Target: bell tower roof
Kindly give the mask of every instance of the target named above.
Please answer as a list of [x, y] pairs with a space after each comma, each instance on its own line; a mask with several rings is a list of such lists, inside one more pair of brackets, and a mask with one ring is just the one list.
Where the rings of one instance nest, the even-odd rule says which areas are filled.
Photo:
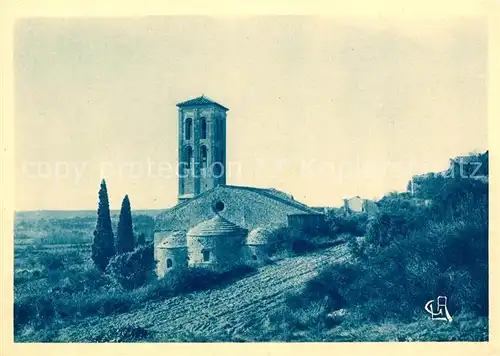
[[196, 106], [213, 105], [215, 105], [221, 108], [226, 111], [230, 110], [229, 109], [220, 104], [216, 102], [204, 95], [201, 95], [201, 96], [181, 102], [175, 105], [180, 108]]

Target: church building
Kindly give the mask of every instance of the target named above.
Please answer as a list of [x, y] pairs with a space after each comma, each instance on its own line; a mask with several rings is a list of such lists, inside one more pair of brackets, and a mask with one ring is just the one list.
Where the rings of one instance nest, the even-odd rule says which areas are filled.
[[157, 217], [154, 236], [155, 258], [157, 262], [157, 273], [160, 278], [170, 271], [191, 266], [210, 268], [219, 271], [225, 271], [240, 264], [265, 262], [268, 257], [266, 253], [267, 238], [274, 229], [287, 226], [298, 235], [305, 231], [310, 232], [320, 228], [324, 222], [324, 215], [313, 209], [295, 200], [289, 195], [278, 190], [243, 186], [226, 185], [226, 123], [228, 108], [202, 95], [178, 104], [178, 204], [162, 213]]

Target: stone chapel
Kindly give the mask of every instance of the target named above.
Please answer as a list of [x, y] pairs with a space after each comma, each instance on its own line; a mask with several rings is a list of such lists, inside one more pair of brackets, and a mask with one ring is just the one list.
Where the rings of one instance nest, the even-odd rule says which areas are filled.
[[193, 266], [225, 271], [241, 264], [261, 264], [269, 258], [267, 251], [268, 239], [273, 229], [287, 226], [296, 234], [321, 228], [325, 215], [295, 200], [289, 195], [276, 189], [226, 185], [226, 124], [228, 108], [203, 95], [177, 104], [178, 112], [178, 204], [160, 214], [156, 219], [154, 238], [154, 251], [157, 264], [157, 274], [159, 279], [172, 270]]

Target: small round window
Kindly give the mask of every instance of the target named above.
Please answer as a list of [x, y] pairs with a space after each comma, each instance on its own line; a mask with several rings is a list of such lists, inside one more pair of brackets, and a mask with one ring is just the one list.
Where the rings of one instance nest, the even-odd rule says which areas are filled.
[[222, 173], [221, 163], [217, 162], [213, 165], [213, 168], [212, 172], [215, 178], [220, 178], [220, 177]]
[[217, 201], [214, 205], [214, 209], [216, 212], [220, 212], [224, 210], [225, 208], [225, 204], [221, 201]]

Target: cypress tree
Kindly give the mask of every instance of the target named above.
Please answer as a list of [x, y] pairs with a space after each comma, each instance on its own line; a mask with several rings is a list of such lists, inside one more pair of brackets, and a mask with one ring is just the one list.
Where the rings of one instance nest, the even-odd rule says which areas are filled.
[[130, 202], [127, 194], [125, 196], [122, 203], [119, 220], [117, 232], [117, 240], [116, 247], [117, 253], [122, 254], [134, 250], [135, 245], [132, 221]]
[[115, 254], [114, 245], [114, 239], [111, 221], [108, 196], [106, 184], [104, 178], [101, 182], [99, 193], [99, 202], [97, 214], [97, 221], [92, 247], [92, 259], [97, 267], [102, 271], [104, 271], [110, 260]]

